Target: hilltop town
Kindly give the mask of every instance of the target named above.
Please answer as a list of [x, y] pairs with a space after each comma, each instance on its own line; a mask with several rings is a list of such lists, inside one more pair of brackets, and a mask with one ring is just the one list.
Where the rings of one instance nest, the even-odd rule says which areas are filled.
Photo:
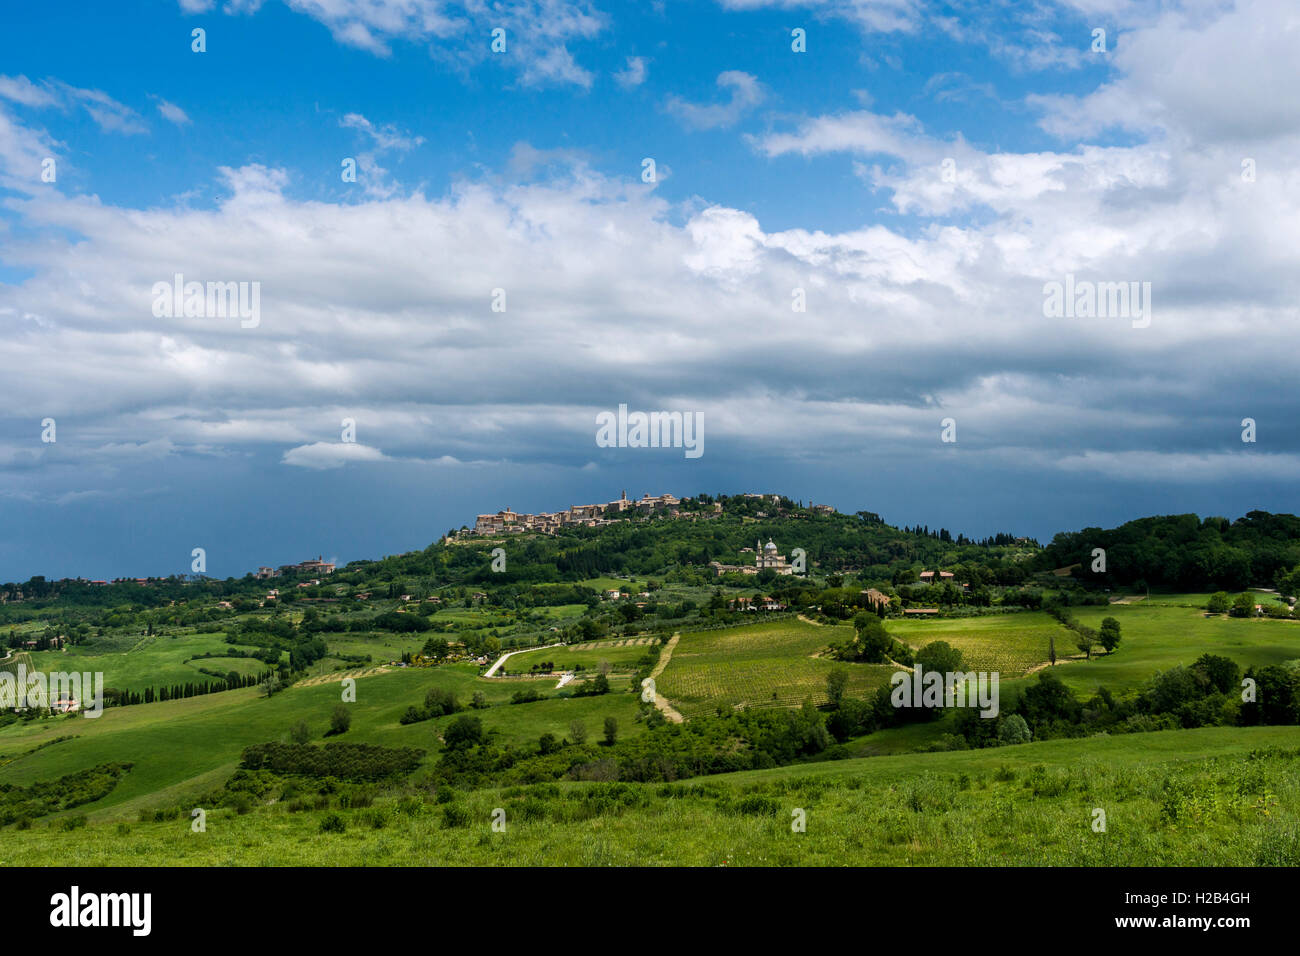
[[[700, 507], [687, 508], [693, 499], [682, 499], [667, 493], [656, 496], [645, 494], [638, 500], [629, 500], [624, 490], [620, 498], [606, 503], [575, 505], [564, 511], [534, 514], [513, 512], [509, 507], [495, 513], [477, 515], [473, 529], [462, 529], [461, 535], [486, 536], [527, 532], [550, 534], [567, 527], [599, 527], [627, 517], [659, 515], [676, 518], [705, 519], [722, 514], [723, 506], [719, 501]], [[777, 494], [746, 493], [738, 497], [770, 502], [778, 507], [782, 497]], [[809, 510], [817, 514], [832, 514], [836, 511], [830, 504], [810, 505]]]
[[[607, 503], [576, 505], [560, 512], [531, 514], [514, 512], [508, 507], [494, 514], [477, 515], [474, 527], [468, 533], [480, 536], [527, 532], [553, 533], [563, 527], [595, 527], [602, 526], [629, 513], [643, 515], [662, 513], [675, 517], [680, 515], [681, 499], [670, 494], [651, 496], [647, 493], [638, 501], [628, 499], [625, 490], [618, 499]], [[721, 513], [722, 505], [716, 504], [713, 511]]]

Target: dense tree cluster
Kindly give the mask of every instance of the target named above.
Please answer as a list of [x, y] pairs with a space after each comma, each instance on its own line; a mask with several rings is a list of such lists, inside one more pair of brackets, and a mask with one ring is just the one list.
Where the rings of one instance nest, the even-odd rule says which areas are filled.
[[376, 780], [395, 775], [410, 774], [419, 764], [426, 752], [415, 748], [391, 748], [373, 745], [333, 743], [322, 746], [271, 742], [248, 747], [243, 752], [240, 766], [247, 770], [267, 770], [280, 774], [297, 774], [313, 777], [333, 777], [344, 780]]
[[[1219, 517], [1199, 518], [1191, 514], [1137, 519], [1114, 529], [1089, 528], [1057, 535], [1033, 560], [1034, 569], [1043, 570], [1080, 565], [1075, 576], [1105, 586], [1144, 584], [1190, 591], [1221, 589], [1235, 592], [1250, 586], [1293, 580], [1300, 561], [1300, 519], [1293, 515], [1253, 511], [1234, 521]], [[1104, 550], [1105, 570], [1093, 571], [1095, 549]]]

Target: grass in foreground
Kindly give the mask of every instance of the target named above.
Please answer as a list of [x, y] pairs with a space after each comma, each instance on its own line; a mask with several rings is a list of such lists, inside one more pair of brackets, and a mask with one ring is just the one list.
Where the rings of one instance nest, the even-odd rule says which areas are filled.
[[[360, 809], [322, 808], [293, 812], [279, 799], [241, 815], [232, 810], [209, 811], [206, 833], [191, 833], [188, 812], [163, 822], [91, 824], [66, 831], [59, 822], [6, 832], [0, 855], [5, 865], [938, 865], [1150, 865], [1300, 866], [1300, 731], [1295, 728], [1215, 729], [1030, 744], [987, 751], [879, 758], [696, 779], [674, 784], [548, 784], [471, 793], [393, 792]], [[505, 832], [492, 831], [493, 811], [505, 810]], [[1106, 831], [1094, 831], [1097, 808], [1106, 813]], [[797, 811], [802, 811], [807, 832], [791, 830]]]

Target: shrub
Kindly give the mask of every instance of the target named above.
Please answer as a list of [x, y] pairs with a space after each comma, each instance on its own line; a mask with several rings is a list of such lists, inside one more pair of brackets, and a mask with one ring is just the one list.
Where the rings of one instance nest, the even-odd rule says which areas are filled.
[[956, 672], [960, 670], [963, 657], [962, 652], [943, 641], [935, 641], [925, 645], [915, 655], [915, 663], [928, 671], [943, 673]]
[[466, 749], [480, 743], [484, 740], [484, 733], [481, 720], [477, 717], [463, 715], [454, 719], [448, 726], [444, 732], [444, 740], [448, 748], [453, 750]]
[[425, 713], [430, 719], [454, 713], [460, 709], [454, 693], [448, 690], [436, 687], [429, 690], [425, 699]]
[[337, 735], [345, 733], [350, 729], [351, 723], [351, 714], [346, 705], [341, 703], [336, 705], [331, 715], [330, 728], [331, 735]]
[[411, 773], [418, 765], [426, 752], [412, 748], [388, 748], [374, 745], [333, 743], [324, 746], [267, 743], [248, 747], [243, 751], [241, 767], [250, 770], [267, 770], [282, 774], [295, 774], [320, 778], [333, 777], [343, 780], [376, 780], [393, 775]]
[[1028, 743], [1033, 738], [1027, 723], [1019, 714], [1012, 714], [1002, 718], [999, 722], [998, 733], [998, 739], [1002, 744], [1009, 745]]

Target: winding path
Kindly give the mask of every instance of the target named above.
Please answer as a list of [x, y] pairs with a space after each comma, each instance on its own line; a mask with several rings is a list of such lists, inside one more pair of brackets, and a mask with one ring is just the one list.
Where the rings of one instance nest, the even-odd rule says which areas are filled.
[[656, 681], [654, 705], [664, 716], [669, 721], [675, 723], [683, 723], [685, 719], [658, 690], [657, 683], [658, 678], [666, 668], [671, 659], [673, 651], [678, 642], [681, 633], [675, 633], [664, 646], [657, 663], [649, 676], [650, 680]]
[[508, 652], [502, 655], [482, 676], [486, 678], [490, 678], [494, 676], [496, 672], [507, 659], [517, 654], [528, 653], [543, 650], [552, 647], [563, 646], [563, 642], [556, 642], [551, 644]]

